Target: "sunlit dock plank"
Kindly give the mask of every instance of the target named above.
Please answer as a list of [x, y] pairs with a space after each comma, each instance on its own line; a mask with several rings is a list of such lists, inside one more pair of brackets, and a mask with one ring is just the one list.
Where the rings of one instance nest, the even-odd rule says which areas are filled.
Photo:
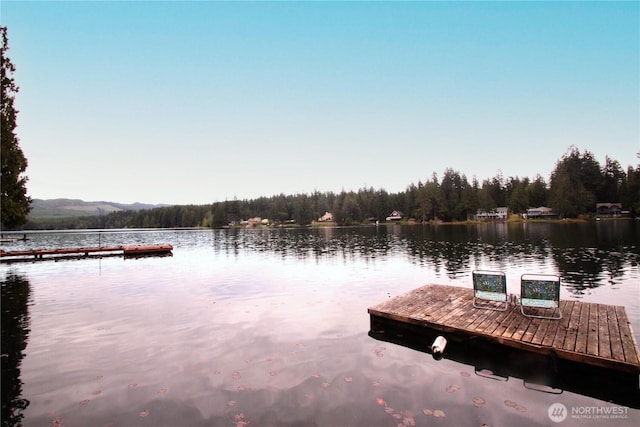
[[168, 254], [172, 252], [173, 246], [169, 244], [153, 244], [151, 245], [129, 245], [111, 246], [89, 247], [69, 248], [47, 249], [35, 249], [11, 251], [0, 250], [0, 261], [7, 262], [25, 260], [39, 260], [64, 257], [69, 256], [87, 257], [91, 254], [118, 254], [128, 256], [159, 255], [164, 254]]
[[469, 337], [479, 337], [498, 344], [542, 354], [554, 354], [557, 358], [618, 371], [640, 374], [640, 354], [624, 307], [574, 301], [560, 301], [563, 318], [559, 320], [533, 318], [521, 315], [518, 305], [513, 304], [505, 311], [479, 309], [472, 307], [473, 289], [441, 285], [427, 285], [372, 307], [368, 309], [372, 324], [381, 325], [388, 321], [427, 327], [437, 331]]

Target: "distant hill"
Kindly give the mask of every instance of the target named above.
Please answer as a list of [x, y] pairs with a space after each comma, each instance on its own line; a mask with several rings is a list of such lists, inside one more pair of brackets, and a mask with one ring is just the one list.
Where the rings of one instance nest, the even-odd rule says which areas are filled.
[[32, 209], [29, 215], [29, 219], [34, 220], [49, 218], [60, 218], [86, 216], [102, 215], [118, 211], [132, 211], [150, 209], [169, 205], [155, 205], [139, 203], [128, 204], [100, 201], [93, 201], [89, 202], [77, 199], [33, 199], [32, 204]]

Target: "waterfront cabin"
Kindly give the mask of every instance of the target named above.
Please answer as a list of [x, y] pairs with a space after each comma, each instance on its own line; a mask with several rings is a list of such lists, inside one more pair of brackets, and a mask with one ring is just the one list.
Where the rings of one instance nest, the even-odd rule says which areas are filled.
[[403, 217], [404, 219], [404, 215], [401, 211], [395, 210], [387, 217], [386, 216], [386, 221], [400, 221]]
[[487, 212], [478, 208], [476, 215], [476, 219], [481, 220], [504, 220], [508, 219], [508, 207], [497, 207]]
[[334, 220], [332, 213], [328, 212], [325, 212], [325, 214], [318, 218], [318, 222], [330, 222]]
[[525, 219], [550, 218], [558, 217], [558, 214], [550, 208], [542, 206], [537, 208], [529, 208], [524, 216]]

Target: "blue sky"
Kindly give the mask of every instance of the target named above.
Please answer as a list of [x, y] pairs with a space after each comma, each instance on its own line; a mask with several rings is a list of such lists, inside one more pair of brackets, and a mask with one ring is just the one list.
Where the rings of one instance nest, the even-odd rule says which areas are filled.
[[132, 2], [22, 2], [2, 0], [0, 22], [9, 29], [10, 57], [18, 69], [14, 75], [20, 88], [17, 99], [20, 144], [29, 161], [29, 193], [34, 199], [63, 197], [124, 202], [199, 204], [272, 195], [349, 190], [370, 187], [396, 192], [450, 168], [481, 181], [497, 175], [548, 178], [557, 161], [572, 145], [591, 152], [602, 165], [607, 155], [625, 167], [639, 164], [636, 154], [640, 149], [640, 2]]

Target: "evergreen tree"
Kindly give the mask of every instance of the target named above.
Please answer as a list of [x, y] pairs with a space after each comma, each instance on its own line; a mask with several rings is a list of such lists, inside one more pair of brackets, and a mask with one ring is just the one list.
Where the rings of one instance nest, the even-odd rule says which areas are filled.
[[462, 195], [463, 202], [466, 212], [466, 218], [463, 219], [469, 219], [472, 215], [476, 214], [479, 207], [479, 201], [478, 197], [479, 191], [479, 184], [477, 178], [474, 176], [471, 184], [468, 183], [465, 175], [463, 175], [463, 181], [466, 183]]
[[300, 225], [307, 225], [312, 223], [315, 218], [312, 201], [305, 193], [300, 195], [296, 196], [293, 211], [293, 218], [296, 223]]
[[438, 182], [437, 175], [434, 173], [431, 180], [421, 186], [419, 193], [420, 207], [419, 211], [421, 215], [418, 219], [427, 220], [436, 220], [441, 219], [441, 213], [444, 202], [440, 186]]
[[446, 168], [443, 178], [440, 184], [440, 193], [442, 197], [442, 206], [441, 213], [443, 221], [450, 221], [456, 217], [456, 209], [460, 200], [460, 190], [458, 185], [460, 180], [458, 172], [456, 172], [450, 168]]
[[529, 207], [540, 207], [548, 205], [548, 195], [549, 191], [547, 187], [546, 183], [542, 177], [538, 174], [533, 182], [529, 183], [527, 187], [528, 201]]
[[14, 80], [13, 75], [15, 71], [15, 66], [7, 56], [8, 44], [7, 27], [0, 27], [1, 44], [0, 48], [1, 60], [1, 88], [0, 111], [1, 120], [0, 127], [0, 141], [1, 149], [0, 156], [1, 168], [0, 197], [0, 223], [5, 226], [11, 228], [25, 224], [30, 210], [31, 199], [27, 194], [26, 183], [28, 178], [24, 175], [28, 162], [19, 145], [19, 140], [15, 132], [17, 112], [14, 107], [14, 98], [19, 89]]
[[629, 165], [626, 176], [626, 180], [623, 184], [621, 190], [621, 196], [623, 207], [629, 209], [634, 217], [640, 214], [640, 164], [635, 169]]
[[601, 188], [602, 180], [599, 164], [593, 159], [593, 155], [586, 151], [581, 155], [577, 148], [572, 147], [557, 164], [551, 176], [550, 205], [558, 212], [567, 217], [575, 217], [581, 214], [593, 211], [597, 200], [597, 190]]
[[216, 203], [213, 212], [211, 224], [212, 228], [219, 228], [228, 225], [229, 221], [225, 209], [225, 204], [221, 203]]
[[620, 164], [615, 160], [606, 157], [604, 166], [602, 170], [602, 182], [603, 182], [600, 193], [598, 196], [599, 201], [604, 203], [611, 202], [620, 202], [620, 193], [624, 183], [626, 182], [626, 175]]
[[517, 177], [511, 177], [507, 185], [509, 196], [509, 200], [508, 207], [511, 212], [517, 214], [526, 212], [529, 205], [528, 195], [526, 190], [529, 186], [529, 182], [528, 178], [521, 180]]
[[479, 208], [486, 212], [490, 212], [498, 206], [492, 194], [496, 194], [495, 187], [490, 180], [484, 180], [481, 188], [478, 193], [478, 204]]
[[486, 188], [489, 193], [491, 199], [495, 203], [495, 207], [502, 207], [507, 206], [507, 193], [505, 187], [504, 179], [501, 171], [499, 170], [497, 174], [491, 181], [487, 181], [487, 188]]
[[380, 189], [377, 193], [376, 197], [377, 199], [377, 210], [375, 216], [377, 220], [384, 220], [389, 213], [393, 210], [393, 206], [394, 202], [392, 200], [390, 195], [386, 190]]
[[333, 213], [336, 223], [340, 225], [351, 225], [359, 223], [363, 220], [360, 206], [357, 199], [357, 195], [351, 191], [347, 193], [343, 190], [336, 199], [333, 206]]

